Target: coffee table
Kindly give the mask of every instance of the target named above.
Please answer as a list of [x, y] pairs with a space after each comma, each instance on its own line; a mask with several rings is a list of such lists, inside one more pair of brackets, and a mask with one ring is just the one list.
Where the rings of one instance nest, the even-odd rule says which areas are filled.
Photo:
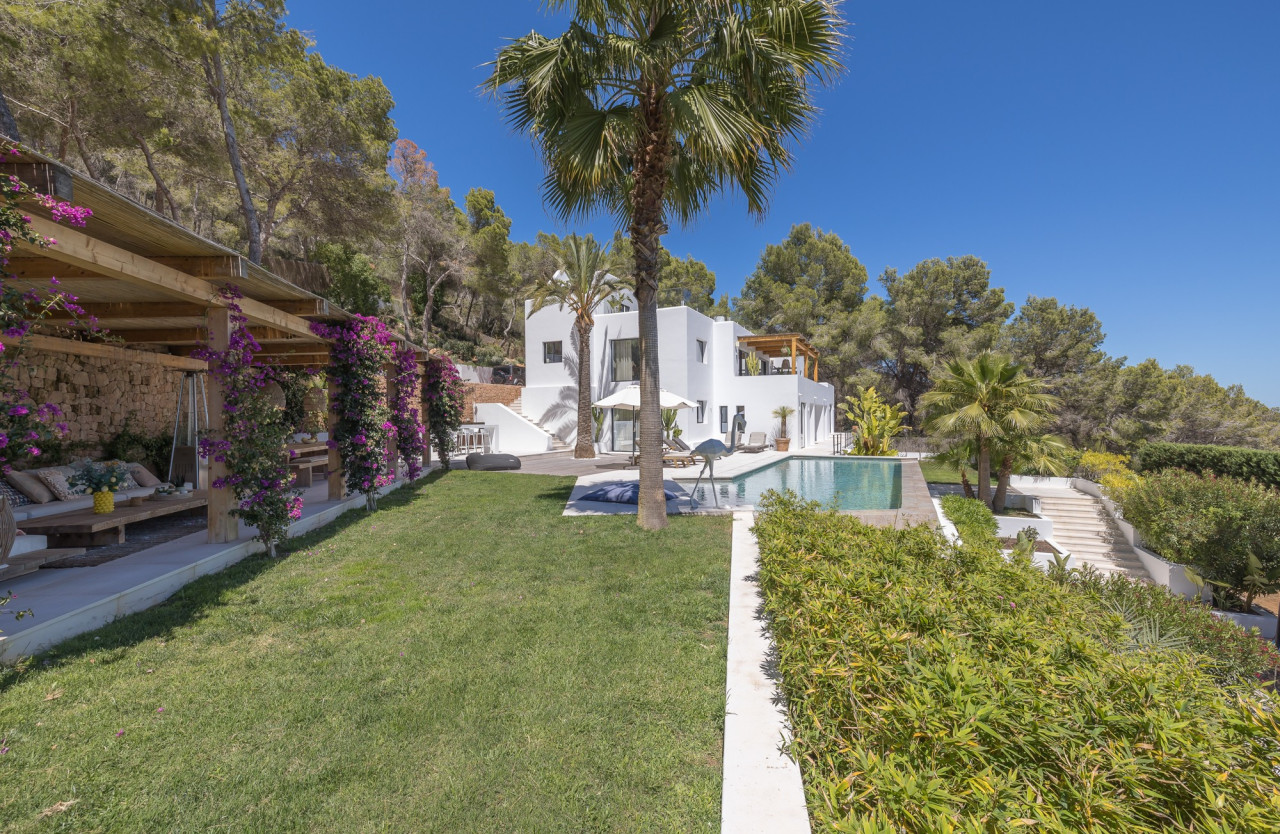
[[170, 498], [151, 498], [139, 506], [129, 506], [126, 502], [117, 503], [115, 510], [108, 514], [95, 514], [91, 508], [17, 522], [18, 528], [29, 534], [47, 536], [50, 547], [79, 547], [125, 543], [125, 525], [206, 506], [208, 502], [208, 491], [199, 490], [185, 496]]

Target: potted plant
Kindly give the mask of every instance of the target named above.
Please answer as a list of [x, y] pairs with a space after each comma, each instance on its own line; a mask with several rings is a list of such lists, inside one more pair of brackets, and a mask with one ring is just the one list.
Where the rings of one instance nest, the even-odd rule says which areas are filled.
[[789, 450], [788, 420], [795, 412], [795, 408], [784, 405], [778, 407], [772, 412], [772, 416], [778, 419], [780, 423], [780, 428], [775, 440], [775, 447], [777, 451], [785, 452]]
[[670, 440], [673, 435], [673, 431], [677, 428], [678, 410], [674, 408], [664, 408], [661, 412], [661, 417], [664, 434], [665, 439]]
[[597, 453], [605, 451], [604, 447], [605, 445], [602, 439], [606, 414], [605, 409], [592, 406], [591, 411], [593, 426], [593, 442]]
[[84, 487], [93, 497], [93, 509], [96, 514], [108, 514], [114, 511], [115, 491], [122, 487], [128, 474], [124, 465], [120, 461], [90, 462], [68, 480], [72, 487]]

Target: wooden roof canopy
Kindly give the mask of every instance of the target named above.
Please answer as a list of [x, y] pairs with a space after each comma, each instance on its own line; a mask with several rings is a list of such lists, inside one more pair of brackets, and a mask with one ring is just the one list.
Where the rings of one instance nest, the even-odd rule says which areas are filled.
[[819, 354], [800, 333], [780, 333], [739, 337], [738, 342], [739, 346], [751, 349], [772, 358], [788, 357], [792, 358], [792, 374], [798, 373], [798, 363], [796, 359], [802, 356], [809, 360], [805, 364], [806, 376], [816, 382]]
[[[0, 177], [14, 176], [36, 189], [93, 211], [84, 229], [54, 223], [47, 210], [35, 204], [25, 206], [35, 231], [58, 242], [45, 250], [18, 242], [6, 268], [16, 289], [47, 288], [53, 276], [108, 333], [106, 344], [32, 335], [28, 344], [37, 349], [155, 363], [190, 370], [203, 370], [207, 363], [188, 357], [197, 344], [207, 339], [209, 309], [227, 306], [218, 291], [225, 283], [237, 286], [244, 297], [237, 301], [268, 361], [294, 365], [326, 365], [329, 344], [309, 330], [311, 320], [344, 321], [353, 316], [332, 303], [279, 277], [228, 248], [201, 237], [169, 219], [40, 154], [19, 147], [20, 154], [0, 157]], [[69, 318], [46, 318], [49, 324], [69, 324]], [[427, 352], [415, 346], [423, 359]]]

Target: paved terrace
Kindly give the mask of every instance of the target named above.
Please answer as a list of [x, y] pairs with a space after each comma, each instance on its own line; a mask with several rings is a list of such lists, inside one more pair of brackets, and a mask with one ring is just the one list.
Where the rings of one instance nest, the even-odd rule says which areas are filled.
[[[568, 515], [626, 514], [635, 512], [635, 505], [605, 504], [579, 501], [581, 497], [602, 484], [638, 480], [638, 469], [629, 465], [630, 454], [606, 453], [589, 460], [575, 460], [571, 451], [523, 456], [521, 473], [578, 477], [566, 511]], [[939, 521], [927, 484], [916, 460], [912, 458], [899, 458], [902, 462], [902, 500], [899, 509], [850, 512], [867, 524], [899, 528], [919, 524], [937, 525]], [[800, 450], [781, 452], [770, 450], [758, 453], [737, 452], [715, 462], [716, 482], [728, 480], [793, 456], [828, 456], [832, 454], [829, 444], [815, 444]], [[668, 513], [729, 514], [735, 509], [700, 506], [692, 509], [687, 495], [702, 469], [700, 464], [681, 467], [664, 467], [664, 486], [680, 497], [668, 503]]]

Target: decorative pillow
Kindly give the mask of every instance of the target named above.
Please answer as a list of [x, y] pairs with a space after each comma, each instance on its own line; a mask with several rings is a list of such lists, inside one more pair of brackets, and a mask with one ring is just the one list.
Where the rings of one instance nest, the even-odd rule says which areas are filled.
[[139, 463], [131, 463], [127, 465], [132, 477], [139, 487], [152, 487], [157, 486], [162, 482], [143, 465]]
[[21, 491], [4, 479], [0, 479], [0, 497], [7, 501], [11, 508], [16, 508], [22, 506], [32, 504], [31, 500]]
[[[638, 483], [633, 482], [625, 484], [610, 484], [593, 491], [581, 497], [580, 500], [611, 503], [638, 504], [638, 497], [639, 487]], [[668, 501], [676, 499], [677, 495], [668, 490], [664, 490], [665, 499]]]
[[5, 481], [23, 494], [34, 504], [44, 504], [55, 500], [55, 496], [32, 471], [21, 471], [13, 470], [5, 474]]
[[67, 476], [56, 468], [34, 470], [34, 474], [39, 478], [58, 500], [69, 501], [77, 497], [77, 493], [68, 483]]

